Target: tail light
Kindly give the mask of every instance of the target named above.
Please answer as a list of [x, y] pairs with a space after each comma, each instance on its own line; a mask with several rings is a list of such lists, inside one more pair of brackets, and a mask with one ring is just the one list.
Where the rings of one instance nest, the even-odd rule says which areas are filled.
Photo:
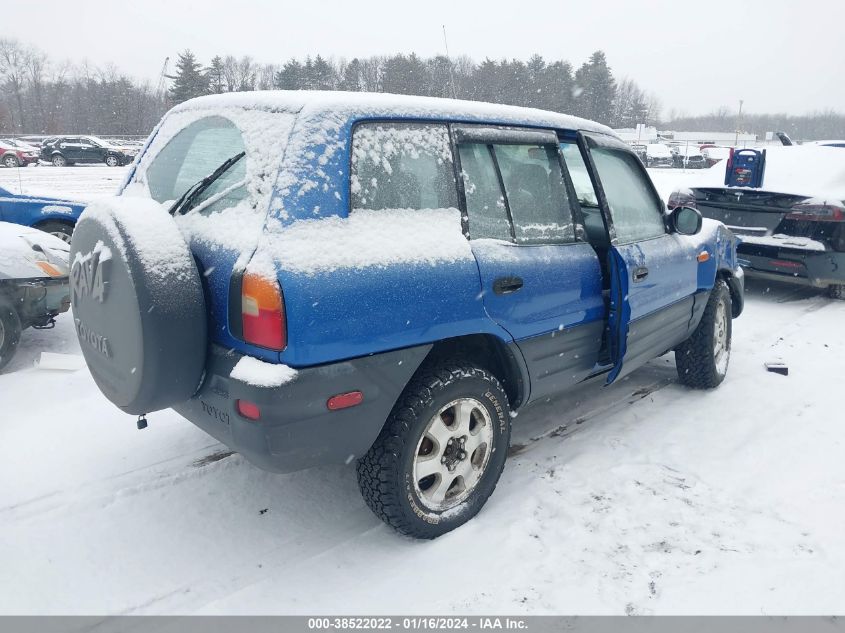
[[241, 286], [241, 310], [242, 336], [244, 341], [265, 348], [280, 351], [286, 347], [286, 317], [282, 293], [278, 282], [254, 273], [246, 272], [243, 276]]
[[845, 207], [834, 204], [820, 204], [806, 203], [793, 206], [786, 218], [791, 220], [825, 222], [845, 222]]

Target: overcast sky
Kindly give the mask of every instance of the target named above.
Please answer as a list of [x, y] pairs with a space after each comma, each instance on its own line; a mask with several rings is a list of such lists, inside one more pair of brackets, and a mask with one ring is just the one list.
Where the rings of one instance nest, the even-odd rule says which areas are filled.
[[486, 1], [436, 0], [338, 0], [290, 2], [263, 0], [132, 0], [47, 0], [25, 1], [1, 0], [0, 5], [0, 36], [38, 45], [53, 58], [103, 65], [109, 62], [133, 76], [156, 81], [164, 58], [190, 47], [205, 64], [214, 54], [252, 55], [257, 61], [277, 63], [309, 54], [349, 58], [400, 52], [429, 56], [444, 53], [442, 25], [446, 24], [451, 55], [468, 55], [476, 59], [514, 57], [525, 59], [536, 51], [548, 59], [567, 59], [577, 67], [596, 49], [604, 49], [616, 78], [629, 76], [661, 98], [666, 116], [673, 109], [688, 114], [708, 113], [724, 105], [734, 109], [742, 98], [745, 111], [802, 113], [825, 109], [845, 111], [845, 0], [563, 0], [540, 2], [529, 0]]

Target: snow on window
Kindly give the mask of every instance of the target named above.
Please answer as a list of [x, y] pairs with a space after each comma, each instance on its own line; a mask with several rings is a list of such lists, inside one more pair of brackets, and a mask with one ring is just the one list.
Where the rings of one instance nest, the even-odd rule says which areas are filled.
[[450, 208], [458, 206], [448, 131], [444, 124], [389, 123], [359, 124], [353, 133], [351, 188], [353, 209], [399, 209]]
[[[212, 135], [200, 150], [182, 157], [193, 163], [186, 166], [180, 165], [180, 170], [185, 171], [191, 176], [185, 176], [185, 182], [194, 177], [198, 180], [206, 175], [203, 170], [211, 171], [226, 159], [242, 150], [246, 152], [245, 162], [237, 168], [242, 170], [247, 189], [250, 206], [262, 215], [266, 214], [271, 194], [295, 119], [295, 114], [229, 107], [209, 109], [189, 109], [172, 112], [163, 120], [147, 150], [141, 158], [131, 182], [126, 186], [125, 195], [150, 196], [150, 170], [164, 150], [181, 133], [202, 120], [222, 119], [231, 123], [233, 132], [227, 136]], [[179, 192], [174, 189], [173, 196]]]

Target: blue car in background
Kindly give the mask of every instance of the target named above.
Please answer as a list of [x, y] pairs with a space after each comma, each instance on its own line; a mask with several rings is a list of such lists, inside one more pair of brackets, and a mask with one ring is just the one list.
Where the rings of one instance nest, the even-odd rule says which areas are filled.
[[85, 207], [83, 203], [47, 197], [12, 193], [0, 187], [0, 221], [34, 227], [58, 237], [69, 244], [77, 220]]

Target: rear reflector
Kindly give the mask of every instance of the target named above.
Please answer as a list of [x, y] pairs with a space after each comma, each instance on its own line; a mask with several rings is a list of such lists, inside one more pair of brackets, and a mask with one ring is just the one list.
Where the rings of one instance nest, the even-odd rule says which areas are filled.
[[784, 260], [770, 260], [769, 263], [771, 265], [780, 267], [784, 268], [788, 268], [799, 269], [803, 267], [802, 263], [792, 261]]
[[239, 414], [243, 417], [253, 420], [257, 420], [261, 417], [259, 406], [246, 400], [236, 400], [236, 407]]
[[247, 342], [265, 348], [280, 351], [286, 347], [286, 318], [281, 290], [278, 282], [253, 273], [248, 272], [243, 275], [241, 290], [241, 310], [243, 339]]
[[330, 410], [336, 410], [343, 409], [355, 406], [363, 402], [364, 397], [362, 391], [354, 391], [336, 395], [328, 399], [327, 403], [327, 408]]

